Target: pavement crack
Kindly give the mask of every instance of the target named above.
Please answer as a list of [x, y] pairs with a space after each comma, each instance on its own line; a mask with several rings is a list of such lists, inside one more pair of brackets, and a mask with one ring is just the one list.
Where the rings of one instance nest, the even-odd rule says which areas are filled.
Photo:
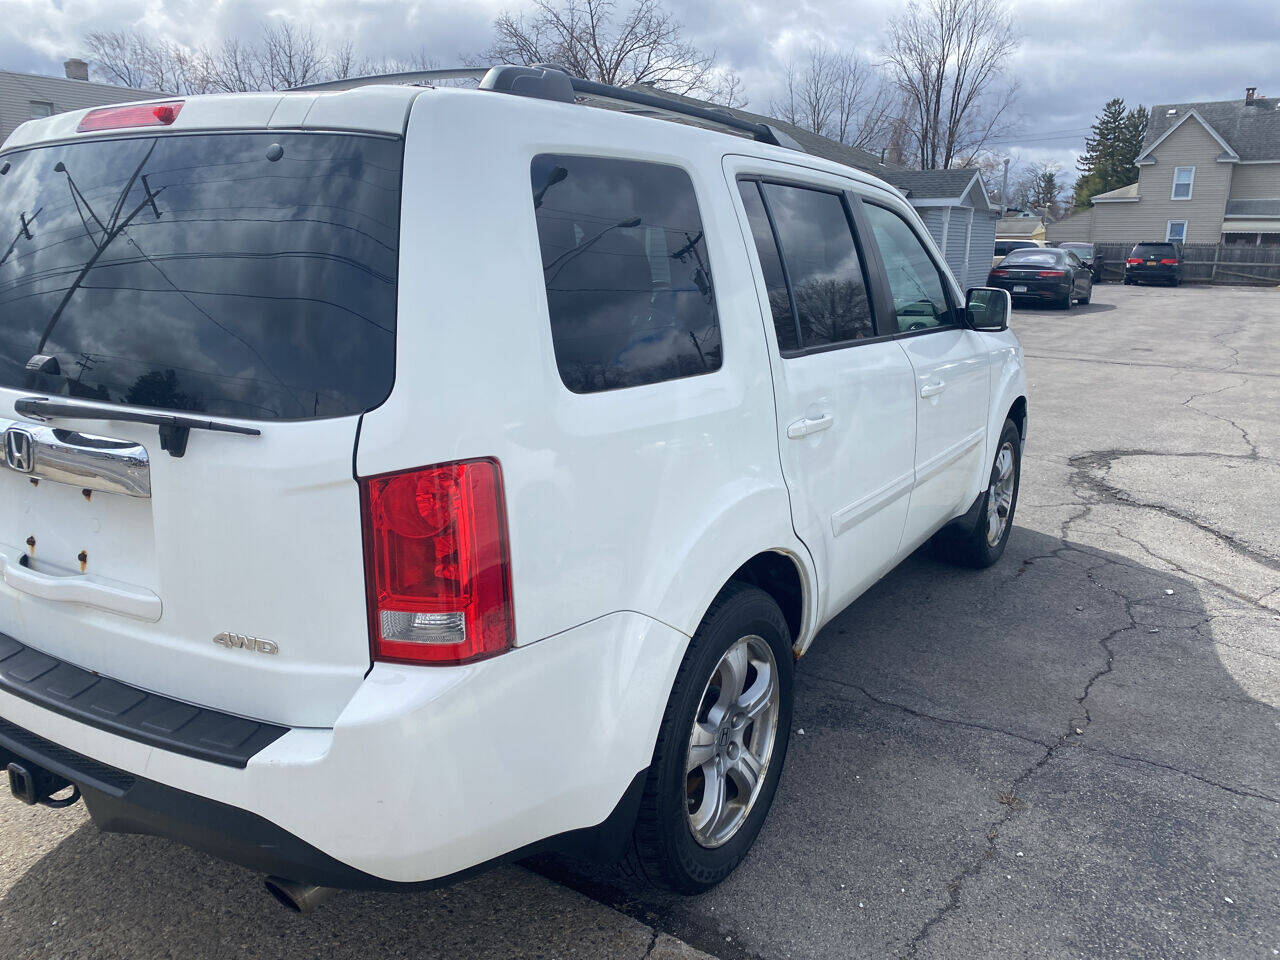
[[[1236, 553], [1271, 570], [1280, 571], [1280, 559], [1242, 542], [1233, 535], [1220, 530], [1194, 516], [1170, 506], [1141, 500], [1105, 479], [1113, 462], [1121, 458], [1136, 456], [1173, 456], [1157, 451], [1134, 449], [1114, 449], [1087, 453], [1071, 458], [1073, 473], [1070, 482], [1075, 489], [1088, 491], [1098, 498], [1095, 502], [1105, 502], [1151, 510], [1173, 519], [1192, 526], [1218, 540]], [[1253, 460], [1257, 457], [1243, 454], [1212, 454], [1219, 458]], [[1257, 605], [1258, 599], [1230, 591], [1235, 595]]]
[[1124, 754], [1094, 746], [1080, 745], [1080, 749], [1086, 752], [1132, 763], [1159, 768], [1219, 789], [1238, 797], [1256, 799], [1273, 804], [1280, 805], [1280, 797], [1236, 787], [1191, 771], [1184, 768], [1143, 757]]
[[863, 686], [854, 682], [815, 673], [806, 673], [807, 678], [857, 691], [877, 705], [902, 712], [916, 718], [941, 724], [973, 729], [1001, 735], [1034, 745], [1045, 747], [1050, 746], [1045, 741], [1006, 729], [985, 724], [980, 722], [932, 714], [873, 694]]
[[646, 960], [653, 954], [660, 936], [660, 931], [655, 928], [653, 928], [650, 942], [644, 954], [642, 955], [641, 960]]

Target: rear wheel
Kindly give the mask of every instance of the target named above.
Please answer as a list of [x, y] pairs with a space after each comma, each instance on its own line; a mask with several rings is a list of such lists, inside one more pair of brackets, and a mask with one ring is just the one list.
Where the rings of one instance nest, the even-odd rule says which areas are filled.
[[1072, 291], [1069, 289], [1062, 299], [1057, 302], [1056, 305], [1060, 310], [1070, 311], [1073, 303]]
[[778, 604], [761, 589], [736, 582], [727, 586], [711, 607], [695, 635], [678, 674], [659, 732], [653, 761], [647, 777], [628, 860], [634, 871], [654, 884], [685, 894], [703, 893], [723, 880], [741, 861], [756, 838], [771, 805], [786, 754], [792, 715], [793, 656], [789, 630]]
[[936, 535], [933, 542], [936, 555], [941, 559], [963, 566], [985, 568], [997, 562], [1003, 554], [1012, 528], [1020, 480], [1021, 439], [1017, 427], [1012, 420], [1006, 420], [1002, 429], [988, 484], [977, 519], [972, 529], [945, 528]]

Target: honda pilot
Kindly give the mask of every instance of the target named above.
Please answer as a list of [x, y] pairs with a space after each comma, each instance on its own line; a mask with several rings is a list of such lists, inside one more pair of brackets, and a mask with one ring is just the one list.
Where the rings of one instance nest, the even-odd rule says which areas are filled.
[[0, 761], [18, 798], [56, 808], [82, 798], [101, 830], [157, 834], [260, 871], [287, 904], [307, 910], [330, 888], [396, 889], [439, 884], [482, 865], [547, 849], [630, 863], [644, 878], [688, 894], [716, 885], [747, 855], [777, 791], [791, 734], [794, 665], [827, 622], [922, 544], [969, 568], [997, 563], [1012, 532], [1027, 423], [1027, 384], [1004, 290], [962, 290], [904, 195], [871, 175], [801, 152], [774, 128], [542, 68], [497, 67], [476, 88], [349, 81], [334, 89], [195, 97], [70, 112], [22, 124], [0, 150]]

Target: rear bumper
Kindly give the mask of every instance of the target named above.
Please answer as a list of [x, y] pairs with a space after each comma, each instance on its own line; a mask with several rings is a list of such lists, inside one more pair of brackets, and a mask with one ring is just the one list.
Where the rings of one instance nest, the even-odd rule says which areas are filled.
[[649, 765], [661, 715], [689, 638], [638, 613], [616, 613], [481, 663], [438, 669], [378, 663], [332, 729], [292, 729], [250, 758], [241, 770], [117, 736], [0, 689], [0, 746], [79, 785], [96, 822], [106, 830], [160, 834], [254, 869], [324, 885], [362, 888], [441, 883], [489, 862], [547, 847], [601, 853], [630, 828], [642, 773]]
[[[997, 278], [988, 282], [988, 286], [993, 286], [1008, 291], [1014, 300], [1060, 300], [1072, 290], [1072, 284], [1054, 281], [1020, 280], [1015, 281]], [[1014, 286], [1026, 288], [1023, 292], [1014, 292]]]
[[1152, 281], [1171, 282], [1179, 276], [1179, 268], [1169, 267], [1126, 266], [1124, 276], [1126, 280], [1137, 281]]

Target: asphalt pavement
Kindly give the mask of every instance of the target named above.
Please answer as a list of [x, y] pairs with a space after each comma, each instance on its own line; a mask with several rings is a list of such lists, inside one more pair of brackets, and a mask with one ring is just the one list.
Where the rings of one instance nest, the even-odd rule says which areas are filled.
[[1074, 311], [1018, 310], [1013, 324], [1025, 347], [1031, 384], [1030, 435], [1015, 530], [1002, 563], [977, 573], [942, 566], [922, 550], [831, 623], [799, 664], [792, 748], [771, 816], [751, 856], [731, 879], [707, 896], [682, 900], [636, 886], [617, 872], [550, 857], [495, 871], [446, 890], [410, 895], [342, 894], [308, 918], [287, 915], [262, 892], [259, 877], [157, 839], [98, 835], [78, 809], [57, 812], [0, 799], [0, 957], [185, 957], [723, 958], [1280, 957], [1280, 290], [1237, 288], [1135, 288], [1106, 284]]

